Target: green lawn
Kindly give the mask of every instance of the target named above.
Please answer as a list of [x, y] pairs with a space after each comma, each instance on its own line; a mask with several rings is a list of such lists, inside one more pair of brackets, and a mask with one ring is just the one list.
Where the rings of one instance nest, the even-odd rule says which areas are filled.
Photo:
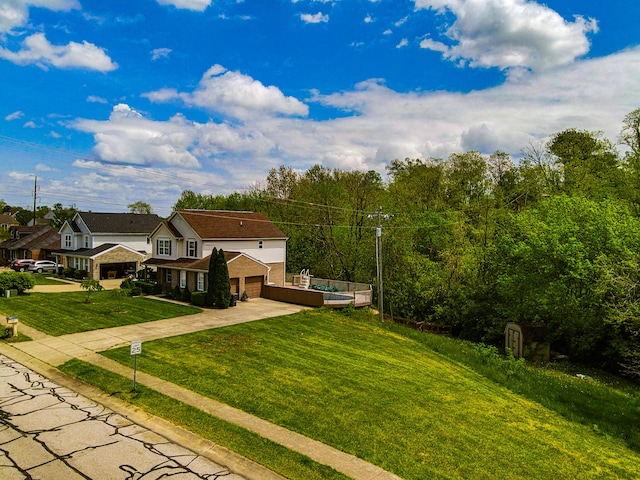
[[19, 315], [20, 322], [46, 333], [55, 336], [118, 326], [134, 324], [187, 315], [203, 311], [198, 308], [164, 302], [143, 297], [116, 297], [109, 291], [91, 293], [89, 303], [86, 302], [87, 294], [83, 292], [55, 293], [32, 293], [28, 295], [9, 298], [0, 298], [0, 311], [2, 315]]
[[57, 280], [49, 274], [42, 274], [34, 273], [30, 275], [34, 280], [36, 285], [64, 285], [69, 282], [65, 282]]
[[[462, 478], [513, 479], [640, 478], [640, 455], [627, 447], [623, 440], [598, 433], [598, 428], [572, 422], [555, 411], [510, 390], [435, 351], [415, 337], [416, 333], [335, 313], [318, 310], [145, 343], [143, 354], [138, 359], [138, 368], [354, 454], [408, 479]], [[129, 348], [103, 352], [109, 357], [130, 365]]]
[[86, 382], [99, 387], [110, 395], [118, 397], [146, 411], [189, 429], [199, 435], [236, 452], [291, 479], [300, 480], [348, 480], [345, 476], [325, 465], [319, 464], [300, 454], [235, 425], [209, 415], [197, 409], [141, 385], [137, 385], [136, 392], [132, 392], [131, 380], [74, 358], [61, 366], [61, 370]]

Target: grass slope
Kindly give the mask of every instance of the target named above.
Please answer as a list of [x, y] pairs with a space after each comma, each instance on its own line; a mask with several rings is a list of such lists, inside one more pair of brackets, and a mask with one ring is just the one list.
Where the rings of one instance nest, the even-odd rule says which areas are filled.
[[[408, 479], [465, 478], [553, 479], [602, 477], [611, 478], [640, 478], [640, 456], [619, 440], [609, 440], [588, 427], [571, 422], [553, 411], [514, 393], [458, 363], [454, 363], [409, 335], [372, 322], [363, 322], [332, 312], [313, 311], [146, 343], [144, 353], [138, 360], [138, 368], [239, 408], [354, 454]], [[124, 363], [130, 363], [128, 348], [103, 353]]]
[[55, 336], [118, 326], [135, 324], [197, 313], [203, 310], [194, 307], [178, 305], [142, 297], [116, 297], [109, 290], [90, 294], [90, 303], [86, 302], [87, 294], [83, 292], [55, 293], [32, 293], [28, 295], [10, 298], [0, 298], [0, 311], [5, 315], [18, 315], [21, 322], [47, 334]]

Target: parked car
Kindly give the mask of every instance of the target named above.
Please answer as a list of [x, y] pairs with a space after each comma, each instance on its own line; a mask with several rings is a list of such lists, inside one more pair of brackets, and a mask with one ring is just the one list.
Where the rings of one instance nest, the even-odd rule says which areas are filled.
[[27, 270], [29, 265], [33, 264], [36, 261], [33, 259], [17, 259], [10, 262], [9, 267], [16, 271], [23, 272]]
[[54, 273], [58, 271], [58, 264], [55, 262], [47, 260], [39, 260], [34, 262], [28, 266], [28, 271], [32, 272], [41, 273], [45, 271], [50, 272], [54, 272]]

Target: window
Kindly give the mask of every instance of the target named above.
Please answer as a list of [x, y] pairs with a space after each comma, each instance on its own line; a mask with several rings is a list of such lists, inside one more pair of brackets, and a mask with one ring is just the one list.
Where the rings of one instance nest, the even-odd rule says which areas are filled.
[[187, 256], [190, 257], [197, 257], [197, 241], [195, 240], [188, 240], [187, 243]]
[[171, 240], [167, 239], [158, 239], [157, 242], [157, 251], [158, 255], [171, 255]]
[[69, 234], [65, 234], [64, 239], [64, 244], [65, 248], [72, 248], [72, 236]]
[[166, 283], [171, 284], [172, 282], [172, 270], [168, 269], [167, 268], [165, 275], [165, 279]]
[[204, 291], [204, 273], [200, 272], [197, 275], [197, 290], [200, 291]]
[[263, 242], [261, 239], [258, 243], [258, 248], [261, 249], [263, 248]]
[[182, 270], [180, 270], [179, 274], [180, 288], [186, 288], [186, 271]]
[[87, 235], [85, 235], [84, 240], [84, 246], [85, 248], [89, 248], [89, 236]]

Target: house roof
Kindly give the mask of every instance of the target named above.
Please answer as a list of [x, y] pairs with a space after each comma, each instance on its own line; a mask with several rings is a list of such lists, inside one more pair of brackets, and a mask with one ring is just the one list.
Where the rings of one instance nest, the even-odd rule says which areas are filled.
[[[151, 265], [163, 267], [170, 267], [176, 269], [181, 269], [201, 271], [205, 272], [208, 271], [211, 254], [201, 259], [185, 258], [180, 258], [176, 260], [171, 260], [152, 258], [143, 262], [146, 265]], [[241, 256], [244, 256], [248, 258], [269, 268], [269, 266], [258, 260], [250, 256], [240, 252], [230, 252], [224, 251], [225, 259], [227, 263]]]
[[[77, 212], [91, 233], [147, 234], [149, 234], [161, 223], [162, 219], [156, 214], [111, 213], [110, 213]], [[76, 231], [74, 227], [72, 225], [73, 230]]]
[[5, 225], [17, 225], [18, 223], [16, 219], [12, 216], [8, 214], [0, 214], [0, 224]]
[[60, 235], [55, 229], [50, 226], [40, 226], [40, 230], [21, 238], [19, 243], [14, 246], [14, 248], [24, 248], [30, 250], [39, 249], [52, 250], [60, 248]]
[[75, 250], [59, 250], [52, 253], [59, 255], [78, 257], [83, 257], [92, 258], [97, 256], [107, 251], [117, 247], [123, 248], [132, 252], [134, 252], [140, 255], [144, 255], [144, 252], [136, 251], [130, 248], [125, 245], [112, 243], [106, 243], [94, 248], [82, 248]]
[[243, 211], [199, 210], [180, 210], [175, 213], [183, 217], [198, 235], [202, 239], [208, 240], [221, 239], [287, 239], [286, 235], [262, 213]]
[[38, 248], [43, 249], [55, 249], [60, 247], [60, 236], [55, 229], [49, 226], [38, 225], [40, 226], [27, 226], [11, 227], [16, 229], [19, 234], [19, 238], [10, 239], [0, 243], [0, 247], [11, 250], [18, 249], [26, 249], [30, 250]]

